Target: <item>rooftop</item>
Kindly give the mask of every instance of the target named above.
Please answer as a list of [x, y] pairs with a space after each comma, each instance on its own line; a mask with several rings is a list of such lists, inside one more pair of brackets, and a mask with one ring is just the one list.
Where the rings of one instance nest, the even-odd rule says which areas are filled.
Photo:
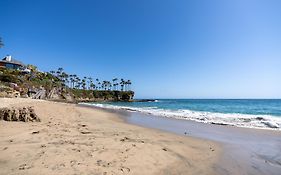
[[7, 56], [5, 57], [1, 60], [0, 61], [0, 62], [5, 63], [14, 64], [22, 66], [23, 66], [25, 65], [21, 62], [15, 59], [14, 60], [11, 56]]

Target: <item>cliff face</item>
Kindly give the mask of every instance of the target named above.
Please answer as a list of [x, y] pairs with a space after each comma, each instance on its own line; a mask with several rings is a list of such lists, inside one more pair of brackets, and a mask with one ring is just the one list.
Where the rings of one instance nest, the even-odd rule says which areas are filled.
[[134, 92], [132, 91], [116, 91], [94, 90], [71, 89], [59, 87], [55, 87], [51, 89], [46, 89], [42, 86], [38, 88], [31, 88], [25, 89], [21, 91], [20, 92], [11, 87], [6, 86], [2, 87], [0, 87], [0, 97], [4, 97], [15, 98], [20, 97], [38, 99], [43, 99], [57, 101], [63, 101], [72, 103], [85, 102], [92, 102], [115, 101], [121, 101], [128, 102], [132, 101], [134, 96]]
[[70, 102], [74, 103], [79, 102], [85, 102], [89, 101], [93, 102], [98, 101], [123, 101], [128, 102], [133, 100], [134, 95], [133, 91], [102, 90], [92, 90], [80, 89], [69, 88], [69, 86], [67, 86], [60, 80], [55, 76], [49, 73], [36, 72], [30, 74], [26, 74], [16, 70], [12, 70], [0, 68], [0, 97], [8, 97], [12, 98], [21, 97], [39, 99], [45, 99], [49, 100]]
[[71, 89], [54, 89], [56, 90], [52, 90], [47, 96], [47, 99], [61, 101], [59, 100], [64, 100], [68, 102], [99, 102], [110, 101], [114, 102], [115, 101], [121, 101], [128, 102], [132, 101], [134, 96], [134, 92], [132, 91], [109, 91], [101, 90], [103, 91], [91, 90]]
[[99, 91], [95, 90], [87, 90], [75, 89], [71, 89], [70, 92], [75, 100], [79, 102], [83, 102], [92, 101], [92, 102], [97, 101], [95, 102], [102, 101], [123, 101], [128, 102], [132, 101], [134, 96], [134, 92], [132, 91], [107, 91], [103, 90]]

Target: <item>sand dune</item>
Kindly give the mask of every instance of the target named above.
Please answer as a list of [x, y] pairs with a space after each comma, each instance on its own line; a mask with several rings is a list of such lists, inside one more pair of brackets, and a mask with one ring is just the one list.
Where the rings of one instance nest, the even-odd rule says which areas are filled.
[[213, 142], [175, 135], [156, 130], [143, 128], [125, 123], [114, 114], [100, 110], [81, 107], [75, 105], [38, 100], [24, 99], [0, 99], [0, 107], [14, 106], [18, 107], [27, 106], [33, 106], [37, 115], [41, 118], [41, 122], [12, 122], [0, 121], [0, 174], [100, 174], [209, 174], [217, 174], [214, 167], [221, 153], [220, 146]]

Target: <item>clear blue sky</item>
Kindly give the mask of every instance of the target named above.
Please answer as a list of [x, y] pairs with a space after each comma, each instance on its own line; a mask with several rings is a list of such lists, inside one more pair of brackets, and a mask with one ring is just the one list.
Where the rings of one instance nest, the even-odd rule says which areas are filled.
[[82, 76], [86, 75], [102, 79], [109, 79], [116, 77], [132, 80], [137, 98], [281, 98], [281, 0], [154, 0], [24, 0], [0, 0], [0, 34], [6, 46], [0, 50], [0, 57], [10, 54], [14, 57], [24, 62], [36, 65], [42, 70], [47, 71], [62, 67], [69, 73], [75, 73]]

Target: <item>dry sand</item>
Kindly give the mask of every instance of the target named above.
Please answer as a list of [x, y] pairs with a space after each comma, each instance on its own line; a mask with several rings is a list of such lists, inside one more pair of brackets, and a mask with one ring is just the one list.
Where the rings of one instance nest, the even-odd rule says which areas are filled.
[[0, 98], [0, 107], [15, 106], [33, 106], [35, 111], [42, 121], [37, 123], [12, 122], [0, 121], [0, 174], [80, 174], [156, 174], [218, 174], [215, 171], [215, 165], [222, 152], [220, 147], [217, 143], [193, 138], [180, 136], [156, 130], [144, 128], [124, 123], [114, 114], [96, 109], [81, 107], [75, 105], [38, 100], [24, 99], [10, 99]]

